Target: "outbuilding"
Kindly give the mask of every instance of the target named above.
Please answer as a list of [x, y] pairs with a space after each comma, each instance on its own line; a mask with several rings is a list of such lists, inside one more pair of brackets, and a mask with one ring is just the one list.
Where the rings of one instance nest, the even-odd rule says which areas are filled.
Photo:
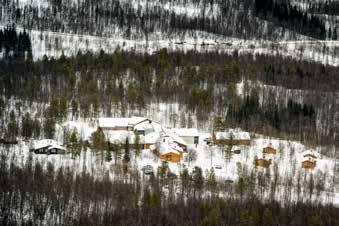
[[263, 149], [263, 154], [276, 155], [277, 152], [275, 148], [274, 148], [270, 145], [264, 148]]
[[140, 123], [150, 121], [149, 119], [141, 117], [130, 117], [126, 118], [99, 118], [97, 122], [97, 127], [100, 128], [104, 131], [133, 131], [134, 127]]
[[302, 168], [309, 169], [313, 170], [316, 166], [317, 154], [312, 150], [308, 150], [303, 153]]
[[62, 146], [57, 144], [57, 142], [53, 140], [45, 139], [46, 140], [41, 140], [36, 142], [30, 150], [30, 151], [35, 153], [36, 154], [65, 154], [67, 151], [67, 149]]

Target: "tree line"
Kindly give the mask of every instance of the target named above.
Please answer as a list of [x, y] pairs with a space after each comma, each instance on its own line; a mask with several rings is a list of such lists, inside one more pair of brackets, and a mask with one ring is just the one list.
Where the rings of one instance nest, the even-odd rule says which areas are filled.
[[25, 30], [22, 32], [17, 32], [15, 27], [16, 26], [12, 25], [0, 30], [0, 52], [4, 52], [4, 58], [6, 58], [10, 56], [16, 58], [32, 58], [32, 52], [31, 41], [29, 35]]
[[[328, 131], [315, 140], [321, 140], [326, 138], [326, 142], [334, 141], [333, 135], [335, 131], [333, 120], [335, 120], [336, 93], [338, 89], [337, 76], [337, 67], [327, 66], [316, 63], [295, 60], [278, 56], [273, 57], [260, 55], [228, 55], [214, 52], [200, 53], [193, 51], [185, 52], [169, 52], [161, 50], [151, 55], [117, 50], [114, 54], [101, 53], [96, 55], [91, 53], [79, 54], [69, 58], [62, 56], [58, 59], [48, 58], [36, 62], [15, 60], [9, 61], [0, 61], [0, 95], [0, 107], [4, 110], [1, 114], [2, 122], [2, 135], [6, 131], [18, 131], [10, 129], [9, 119], [13, 116], [18, 128], [40, 122], [42, 134], [53, 135], [53, 125], [67, 119], [78, 118], [92, 119], [101, 115], [110, 116], [123, 116], [127, 114], [145, 114], [149, 105], [153, 103], [179, 103], [189, 115], [181, 117], [180, 124], [184, 127], [188, 126], [190, 115], [196, 115], [199, 121], [206, 122], [217, 116], [226, 119], [232, 125], [239, 124], [249, 130], [263, 132], [260, 128], [271, 127], [278, 133], [291, 133], [295, 137], [303, 137], [302, 133], [310, 134], [310, 137], [317, 137], [322, 132], [314, 125], [321, 112], [333, 105], [333, 109], [322, 116], [321, 124], [326, 123]], [[297, 114], [292, 114], [288, 102], [292, 97], [284, 96], [282, 92], [289, 93], [288, 89], [301, 91], [297, 97], [303, 97], [305, 104]], [[25, 115], [20, 110], [25, 103], [41, 103], [36, 115]], [[7, 109], [11, 96], [22, 102], [13, 113]], [[236, 90], [239, 84], [243, 84], [242, 93]], [[285, 91], [274, 91], [275, 87], [284, 87]], [[260, 83], [273, 88], [269, 91]], [[303, 114], [304, 109], [313, 113]], [[278, 102], [276, 98], [280, 95]]]
[[255, 11], [256, 15], [270, 21], [274, 22], [278, 25], [291, 29], [291, 30], [296, 29], [305, 35], [316, 38], [321, 39], [326, 39], [327, 37], [330, 39], [336, 39], [337, 37], [336, 30], [334, 26], [335, 32], [328, 37], [325, 22], [321, 21], [321, 19], [314, 15], [312, 15], [306, 12], [303, 12], [295, 6], [291, 5], [289, 1], [261, 0], [255, 0]]

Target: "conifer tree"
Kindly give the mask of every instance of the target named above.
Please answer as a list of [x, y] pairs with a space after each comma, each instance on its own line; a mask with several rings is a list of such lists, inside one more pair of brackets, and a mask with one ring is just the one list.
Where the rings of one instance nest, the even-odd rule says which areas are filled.
[[269, 226], [273, 225], [273, 220], [272, 211], [271, 213], [270, 209], [266, 208], [264, 211], [262, 219], [263, 222], [263, 226]]
[[202, 191], [204, 184], [204, 179], [201, 168], [197, 166], [195, 167], [194, 168], [194, 169], [192, 173], [192, 178], [194, 190], [194, 197], [197, 190], [199, 193], [199, 198], [200, 196], [200, 192]]

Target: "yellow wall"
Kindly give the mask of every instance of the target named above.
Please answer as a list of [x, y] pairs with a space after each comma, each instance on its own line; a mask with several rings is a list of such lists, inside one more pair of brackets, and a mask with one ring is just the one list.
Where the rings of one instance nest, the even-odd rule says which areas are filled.
[[165, 161], [176, 162], [174, 163], [180, 162], [181, 158], [181, 156], [174, 153], [168, 153], [163, 155], [162, 156], [161, 154], [160, 159]]

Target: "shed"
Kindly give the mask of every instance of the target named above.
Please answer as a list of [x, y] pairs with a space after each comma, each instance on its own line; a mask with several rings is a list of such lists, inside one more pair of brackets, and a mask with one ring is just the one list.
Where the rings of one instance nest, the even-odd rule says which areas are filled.
[[268, 146], [264, 148], [263, 149], [263, 154], [277, 155], [275, 154], [277, 153], [276, 148], [275, 150], [272, 146]]
[[317, 154], [312, 150], [308, 150], [304, 152], [303, 153], [302, 168], [309, 169], [313, 170], [316, 166]]
[[147, 121], [151, 121], [149, 119], [141, 117], [129, 117], [127, 118], [99, 118], [97, 124], [97, 126], [103, 130], [104, 131], [120, 131], [118, 130], [127, 131], [133, 131], [134, 126], [135, 126], [140, 123]]
[[35, 153], [36, 154], [65, 154], [67, 151], [67, 149], [57, 144], [57, 142], [53, 140], [49, 140], [48, 139], [44, 140], [41, 140], [36, 142], [30, 150], [30, 151]]
[[272, 159], [268, 158], [267, 158], [265, 154], [263, 154], [261, 155], [256, 158], [255, 157], [254, 164], [257, 166], [264, 168], [268, 168], [272, 163]]

